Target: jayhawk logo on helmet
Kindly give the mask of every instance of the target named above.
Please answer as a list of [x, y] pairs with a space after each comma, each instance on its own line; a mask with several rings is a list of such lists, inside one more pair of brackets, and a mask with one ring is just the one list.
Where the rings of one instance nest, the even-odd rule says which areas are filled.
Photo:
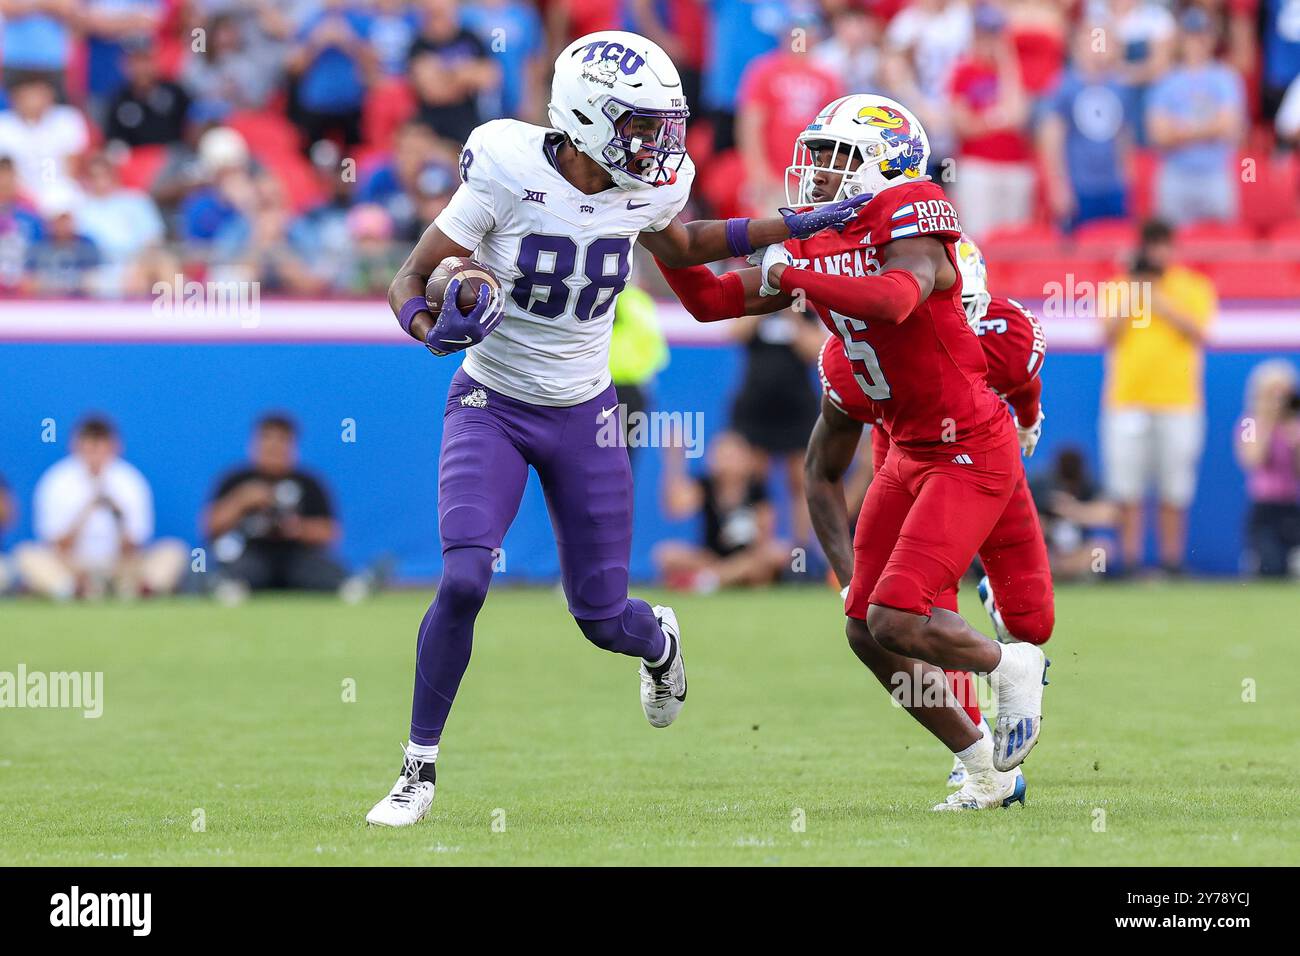
[[883, 130], [882, 137], [888, 146], [892, 147], [878, 165], [882, 174], [900, 173], [908, 178], [917, 178], [922, 174], [923, 151], [919, 137], [915, 136], [908, 118], [897, 109], [884, 105], [872, 105], [860, 109], [854, 117], [854, 122]]
[[906, 136], [910, 131], [910, 125], [906, 117], [896, 109], [886, 106], [873, 105], [860, 109], [854, 119], [858, 123], [888, 129], [902, 131]]

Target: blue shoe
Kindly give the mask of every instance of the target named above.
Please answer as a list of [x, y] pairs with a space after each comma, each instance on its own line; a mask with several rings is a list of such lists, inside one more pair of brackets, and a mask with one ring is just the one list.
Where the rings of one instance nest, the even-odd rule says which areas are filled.
[[1018, 767], [1015, 772], [1016, 776], [1012, 793], [1003, 800], [1001, 806], [1005, 808], [1017, 803], [1025, 806], [1025, 797], [1027, 790], [1027, 785], [1022, 771]]

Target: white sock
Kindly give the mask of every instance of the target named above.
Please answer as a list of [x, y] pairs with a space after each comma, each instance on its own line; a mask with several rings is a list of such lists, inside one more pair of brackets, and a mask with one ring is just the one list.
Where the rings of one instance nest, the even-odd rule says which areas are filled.
[[1011, 645], [1005, 645], [994, 642], [999, 650], [999, 661], [997, 665], [986, 673], [989, 676], [993, 676], [1003, 669], [1008, 660], [1007, 648]]
[[658, 659], [653, 661], [647, 658], [643, 658], [648, 668], [654, 668], [661, 667], [668, 660], [672, 650], [672, 641], [665, 632], [664, 637], [664, 651]]
[[991, 738], [981, 727], [981, 735], [979, 739], [963, 750], [954, 754], [962, 763], [968, 773], [973, 775], [993, 770], [993, 747]]
[[422, 745], [408, 741], [405, 749], [408, 756], [415, 757], [425, 762], [435, 762], [438, 755], [439, 745]]

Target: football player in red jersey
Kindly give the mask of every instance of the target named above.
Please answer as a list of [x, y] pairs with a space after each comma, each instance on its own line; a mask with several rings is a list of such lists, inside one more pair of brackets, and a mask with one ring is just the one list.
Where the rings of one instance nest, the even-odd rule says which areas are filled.
[[[1023, 777], [1014, 772], [1039, 738], [1045, 657], [1032, 643], [1000, 644], [976, 632], [957, 613], [934, 606], [935, 598], [961, 576], [1007, 506], [1021, 471], [1016, 435], [1002, 403], [984, 381], [987, 364], [962, 310], [955, 247], [962, 233], [954, 207], [925, 173], [930, 147], [920, 124], [900, 103], [870, 93], [837, 98], [799, 135], [790, 172], [799, 206], [817, 206], [856, 196], [872, 196], [844, 227], [762, 249], [758, 267], [716, 277], [706, 268], [663, 270], [675, 292], [695, 318], [705, 321], [772, 311], [807, 302], [842, 342], [860, 389], [877, 404], [892, 446], [865, 499], [855, 534], [853, 572], [846, 604], [848, 641], [858, 657], [913, 716], [951, 749], [970, 773], [966, 784], [936, 809], [983, 809], [1023, 799]], [[949, 693], [942, 669], [986, 673], [997, 696], [998, 715], [991, 742]]]
[[[881, 416], [875, 403], [862, 393], [840, 340], [830, 336], [823, 345], [818, 366], [823, 389], [822, 410], [808, 445], [805, 463], [805, 492], [816, 533], [834, 573], [846, 591], [852, 575], [852, 539], [842, 480], [854, 460], [863, 428], [873, 426]], [[1026, 478], [1021, 473], [1008, 506], [978, 552], [988, 574], [978, 590], [1000, 640], [1042, 644], [1050, 637], [1055, 619], [1051, 575], [1046, 545]], [[989, 368], [987, 381], [1013, 407], [1021, 452], [1031, 457], [1041, 432], [1040, 375], [1047, 344], [1036, 316], [1014, 300], [989, 297], [984, 259], [973, 242], [964, 236], [956, 246], [962, 282], [962, 303], [972, 329], [979, 335]], [[984, 726], [974, 685], [968, 673], [947, 671], [953, 692], [976, 726]], [[891, 443], [882, 427], [871, 429], [873, 470], [882, 468]], [[935, 597], [935, 606], [957, 612], [956, 584]], [[968, 775], [960, 760], [955, 760], [947, 783], [960, 788]]]

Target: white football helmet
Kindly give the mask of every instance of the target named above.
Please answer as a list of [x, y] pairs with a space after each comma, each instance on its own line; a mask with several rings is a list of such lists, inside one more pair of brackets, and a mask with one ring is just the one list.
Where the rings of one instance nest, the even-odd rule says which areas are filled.
[[[925, 176], [930, 150], [926, 133], [915, 116], [898, 102], [876, 94], [853, 94], [835, 99], [823, 109], [797, 138], [792, 163], [787, 170], [786, 188], [787, 200], [793, 207], [818, 206], [863, 194], [874, 195], [889, 187], [915, 181]], [[814, 175], [842, 152], [861, 158], [860, 166], [842, 175], [836, 195], [813, 200]], [[819, 165], [817, 153], [830, 149]]]
[[956, 245], [956, 255], [958, 268], [962, 282], [961, 298], [968, 322], [974, 330], [978, 331], [978, 323], [986, 315], [991, 299], [987, 284], [987, 271], [986, 262], [981, 251], [969, 236], [963, 233]]
[[563, 50], [556, 61], [548, 113], [553, 126], [566, 134], [574, 146], [605, 168], [621, 189], [672, 183], [685, 157], [685, 123], [689, 113], [679, 74], [668, 55], [652, 41], [630, 32], [604, 31], [580, 37]]

